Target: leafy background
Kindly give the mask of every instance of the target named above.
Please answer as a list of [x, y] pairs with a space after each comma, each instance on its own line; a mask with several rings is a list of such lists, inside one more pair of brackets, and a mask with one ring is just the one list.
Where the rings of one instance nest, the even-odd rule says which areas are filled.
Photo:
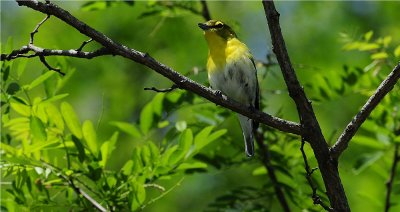
[[[144, 91], [144, 87], [168, 88], [172, 83], [145, 67], [118, 57], [107, 56], [90, 60], [56, 57], [46, 59], [67, 73], [66, 78], [47, 71], [37, 58], [2, 62], [2, 119], [1, 200], [2, 210], [55, 209], [90, 208], [90, 204], [77, 198], [61, 176], [79, 179], [78, 186], [86, 185], [89, 193], [102, 203], [115, 209], [155, 211], [207, 211], [280, 210], [270, 182], [259, 158], [246, 159], [243, 150], [242, 136], [234, 114], [190, 93], [179, 90], [166, 94]], [[399, 4], [394, 2], [290, 2], [276, 2], [281, 18], [281, 25], [288, 50], [300, 80], [313, 104], [324, 134], [330, 143], [335, 141], [345, 126], [400, 58], [398, 17]], [[207, 49], [201, 30], [196, 25], [204, 19], [193, 11], [200, 11], [200, 2], [139, 1], [135, 2], [54, 2], [66, 9], [78, 18], [117, 41], [137, 50], [150, 53], [156, 59], [202, 84], [207, 84], [205, 68]], [[340, 173], [351, 206], [354, 211], [378, 211], [384, 208], [385, 183], [389, 176], [394, 146], [399, 142], [399, 90], [398, 85], [376, 110], [363, 126], [340, 161]], [[320, 211], [320, 207], [312, 205], [311, 190], [306, 182], [298, 138], [264, 127], [266, 140], [270, 146], [273, 163], [293, 211], [304, 209]], [[208, 7], [213, 18], [228, 22], [252, 51], [259, 62], [274, 62], [265, 16], [260, 2], [236, 2], [209, 2]], [[1, 53], [7, 53], [28, 43], [29, 34], [44, 15], [8, 1], [1, 1]], [[288, 95], [278, 66], [267, 67], [258, 66], [264, 111], [294, 121], [298, 121], [295, 107]], [[60, 49], [76, 49], [87, 38], [52, 16], [40, 29], [34, 40], [37, 46]], [[400, 180], [394, 180], [393, 202], [400, 197]], [[312, 168], [317, 165], [307, 145], [306, 149]], [[319, 172], [312, 175], [319, 187], [323, 188]], [[91, 42], [84, 50], [95, 50], [99, 45]], [[399, 209], [398, 203], [391, 210]]]

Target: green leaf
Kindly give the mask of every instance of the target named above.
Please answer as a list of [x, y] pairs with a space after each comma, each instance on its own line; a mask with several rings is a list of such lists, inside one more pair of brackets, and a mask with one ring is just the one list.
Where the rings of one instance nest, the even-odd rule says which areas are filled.
[[111, 4], [109, 2], [105, 1], [91, 1], [82, 5], [81, 8], [82, 11], [88, 11], [103, 10], [110, 6]]
[[149, 147], [151, 154], [152, 161], [154, 162], [158, 161], [160, 154], [159, 148], [152, 142], [149, 142]]
[[148, 103], [143, 109], [141, 112], [140, 117], [140, 127], [143, 133], [145, 134], [148, 132], [152, 125], [153, 121], [153, 108], [151, 103]]
[[111, 122], [110, 124], [116, 127], [123, 132], [128, 133], [126, 134], [130, 135], [135, 138], [139, 138], [143, 136], [142, 135], [138, 129], [137, 129], [135, 125], [129, 123], [123, 122], [118, 122], [114, 121], [116, 122]]
[[388, 54], [385, 52], [377, 52], [379, 53], [375, 53], [371, 55], [371, 59], [374, 60], [384, 59], [388, 58]]
[[[78, 158], [81, 163], [85, 160], [85, 156], [86, 156], [84, 147], [81, 141], [77, 137], [73, 136], [72, 135], [72, 140], [75, 146], [78, 151]], [[67, 142], [68, 141], [64, 142], [67, 143]]]
[[180, 136], [177, 151], [174, 152], [170, 157], [168, 163], [171, 164], [175, 164], [179, 162], [183, 157], [187, 155], [189, 150], [192, 145], [193, 141], [193, 134], [191, 130], [190, 129], [186, 129]]
[[193, 163], [184, 163], [180, 164], [177, 168], [177, 170], [181, 170], [194, 169], [204, 169], [208, 167], [206, 163], [200, 162], [195, 162]]
[[150, 148], [146, 145], [145, 145], [141, 147], [141, 158], [143, 162], [144, 166], [148, 166], [151, 165], [151, 153]]
[[26, 86], [26, 90], [30, 90], [34, 88], [42, 83], [54, 74], [57, 73], [53, 71], [49, 71], [45, 73], [37, 78], [28, 85]]
[[175, 125], [176, 129], [181, 132], [182, 132], [187, 128], [187, 124], [186, 121], [178, 121]]
[[357, 135], [359, 136], [355, 136], [352, 140], [353, 143], [356, 144], [367, 147], [373, 149], [379, 150], [383, 150], [387, 148], [387, 147], [388, 146], [381, 142], [379, 142], [375, 139], [372, 138], [368, 136], [363, 136]]
[[13, 95], [19, 91], [20, 89], [20, 87], [18, 83], [14, 82], [13, 82], [9, 84], [7, 88], [6, 93], [10, 94], [8, 95]]
[[101, 153], [101, 162], [100, 160], [99, 164], [101, 167], [105, 167], [108, 159], [110, 148], [110, 141], [107, 141], [102, 144], [100, 149]]
[[384, 153], [380, 151], [372, 154], [364, 154], [356, 160], [356, 161], [353, 167], [353, 170], [356, 175], [360, 174], [361, 172], [367, 168], [372, 165], [384, 155]]
[[261, 166], [253, 170], [252, 175], [255, 176], [263, 175], [267, 174], [267, 171], [265, 167], [263, 166]]
[[359, 46], [359, 48], [360, 51], [368, 51], [378, 49], [380, 46], [378, 44], [374, 43], [366, 43]]
[[392, 40], [392, 37], [390, 36], [385, 36], [383, 39], [383, 43], [384, 47], [388, 47]]
[[364, 38], [367, 42], [371, 39], [373, 35], [373, 31], [372, 30], [368, 31], [368, 32], [364, 34]]
[[88, 120], [86, 120], [83, 124], [82, 130], [83, 134], [83, 136], [89, 149], [95, 156], [96, 157], [98, 157], [98, 150], [99, 152], [97, 141], [96, 132], [95, 130], [92, 122]]
[[133, 182], [133, 191], [134, 191], [133, 195], [133, 199], [131, 207], [131, 211], [134, 211], [138, 209], [144, 202], [146, 198], [146, 192], [144, 187], [143, 184], [142, 184], [138, 182]]
[[41, 120], [35, 116], [32, 116], [30, 119], [30, 126], [32, 134], [34, 138], [39, 140], [40, 141], [46, 141], [47, 139], [47, 135], [45, 127]]
[[163, 102], [165, 95], [165, 93], [159, 93], [153, 98], [152, 102], [153, 110], [156, 115], [161, 116], [163, 111]]
[[212, 126], [208, 126], [202, 130], [195, 136], [194, 140], [194, 144], [197, 150], [199, 150], [201, 149], [209, 143], [209, 141], [207, 139], [209, 135], [214, 127]]
[[28, 117], [31, 115], [31, 107], [26, 105], [15, 102], [11, 102], [10, 104], [12, 109], [16, 112], [23, 116]]
[[70, 104], [66, 102], [62, 102], [61, 105], [61, 113], [67, 126], [73, 135], [75, 135], [78, 139], [82, 139], [82, 134], [81, 125], [79, 120], [74, 110]]
[[46, 104], [46, 112], [49, 118], [49, 121], [55, 125], [60, 131], [64, 131], [64, 122], [62, 116], [60, 112], [57, 108], [57, 107], [52, 104]]
[[57, 101], [62, 99], [68, 96], [70, 94], [60, 94], [58, 95], [52, 96], [52, 97], [47, 99], [43, 101], [43, 103], [47, 103]]
[[132, 160], [128, 160], [121, 169], [122, 173], [127, 176], [130, 176], [132, 172], [132, 170], [134, 163]]
[[17, 79], [19, 79], [26, 69], [25, 69], [29, 59], [20, 59], [18, 64], [17, 73]]
[[394, 55], [397, 57], [400, 57], [400, 45], [396, 47], [394, 51]]

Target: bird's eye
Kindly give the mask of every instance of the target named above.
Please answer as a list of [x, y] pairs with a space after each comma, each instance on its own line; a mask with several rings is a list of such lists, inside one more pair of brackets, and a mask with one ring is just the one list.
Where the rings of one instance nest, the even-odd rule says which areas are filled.
[[218, 21], [215, 25], [215, 28], [221, 28], [225, 25], [223, 23], [219, 22]]

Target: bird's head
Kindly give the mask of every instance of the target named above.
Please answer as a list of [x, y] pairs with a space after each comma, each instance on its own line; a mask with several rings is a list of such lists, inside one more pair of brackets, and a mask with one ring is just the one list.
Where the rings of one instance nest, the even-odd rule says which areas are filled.
[[210, 20], [204, 23], [199, 23], [198, 25], [205, 33], [206, 37], [211, 36], [218, 36], [224, 39], [225, 40], [227, 40], [231, 38], [236, 38], [236, 34], [229, 26], [222, 22], [217, 20]]

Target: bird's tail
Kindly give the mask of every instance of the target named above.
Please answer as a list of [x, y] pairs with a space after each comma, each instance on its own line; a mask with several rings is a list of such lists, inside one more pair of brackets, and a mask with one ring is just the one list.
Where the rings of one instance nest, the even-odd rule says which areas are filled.
[[253, 128], [253, 120], [248, 118], [248, 117], [238, 114], [239, 121], [241, 126], [244, 138], [245, 146], [245, 150], [246, 154], [248, 157], [252, 157], [254, 154], [254, 147]]

